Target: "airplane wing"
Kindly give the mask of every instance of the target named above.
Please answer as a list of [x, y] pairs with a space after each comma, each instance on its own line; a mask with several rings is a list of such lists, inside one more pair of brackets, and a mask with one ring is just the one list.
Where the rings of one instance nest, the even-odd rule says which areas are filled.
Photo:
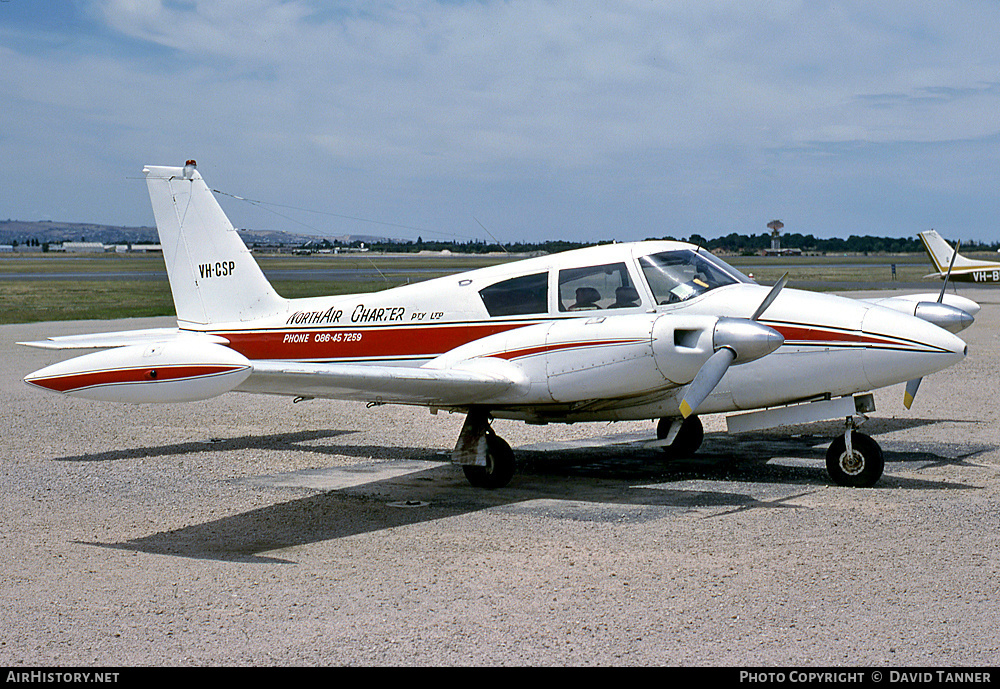
[[207, 334], [181, 330], [177, 328], [155, 328], [149, 329], [50, 337], [44, 340], [17, 343], [26, 346], [45, 349], [59, 350], [80, 349], [103, 349], [128, 346], [188, 340], [221, 344], [229, 344], [225, 338]]
[[[228, 346], [225, 338], [184, 330], [163, 329], [62, 337], [29, 344], [51, 348], [102, 348], [106, 349], [50, 365], [25, 377], [27, 383], [52, 391], [84, 398], [132, 403], [194, 401], [233, 391], [457, 408], [474, 406], [570, 403], [598, 399], [615, 400], [658, 392], [697, 380], [707, 360], [723, 349], [728, 358], [724, 366], [712, 368], [720, 379], [734, 358], [749, 362], [777, 348], [784, 341], [775, 330], [738, 319], [658, 314], [637, 314], [594, 319], [576, 319], [528, 326], [490, 335], [456, 347], [421, 366], [267, 359], [254, 361]], [[703, 387], [710, 392], [718, 380]]]
[[448, 365], [433, 364], [420, 367], [268, 360], [250, 360], [228, 347], [224, 337], [164, 329], [87, 335], [58, 337], [24, 344], [51, 349], [99, 349], [103, 350], [53, 364], [26, 377], [25, 382], [48, 390], [91, 399], [137, 403], [189, 401], [207, 399], [231, 390], [311, 398], [316, 397], [438, 406], [467, 406], [500, 400], [517, 401], [530, 390], [530, 381], [522, 369], [509, 361], [490, 357]]
[[240, 391], [277, 394], [294, 394], [298, 396], [357, 400], [375, 402], [450, 406], [464, 406], [503, 399], [515, 399], [527, 393], [531, 383], [519, 367], [499, 359], [476, 361], [465, 367], [438, 368], [325, 363], [305, 363], [286, 361], [254, 361], [252, 375], [236, 389]]

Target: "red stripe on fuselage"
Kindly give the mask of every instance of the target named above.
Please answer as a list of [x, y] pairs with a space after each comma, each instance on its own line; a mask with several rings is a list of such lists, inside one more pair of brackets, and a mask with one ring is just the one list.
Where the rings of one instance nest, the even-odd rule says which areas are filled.
[[648, 344], [650, 340], [640, 340], [631, 339], [627, 340], [614, 340], [573, 342], [544, 345], [488, 355], [492, 357], [509, 360], [526, 357], [538, 354], [546, 353], [568, 349], [587, 347], [593, 347], [626, 344], [632, 344], [644, 342]]
[[147, 367], [117, 369], [60, 375], [26, 381], [31, 384], [57, 392], [66, 393], [82, 389], [107, 385], [164, 382], [181, 380], [229, 373], [245, 369], [243, 366], [221, 365], [179, 365], [175, 366]]
[[433, 358], [464, 344], [491, 335], [534, 324], [534, 322], [495, 322], [471, 324], [467, 323], [435, 326], [413, 326], [304, 329], [289, 329], [270, 331], [244, 331], [226, 332], [218, 331], [211, 333], [228, 339], [231, 348], [252, 360], [330, 360], [357, 359], [408, 359]]
[[821, 344], [844, 345], [876, 345], [897, 347], [904, 346], [913, 346], [919, 344], [907, 341], [882, 338], [865, 333], [834, 330], [804, 326], [794, 326], [782, 324], [768, 323], [766, 324], [778, 331], [785, 338], [785, 344]]

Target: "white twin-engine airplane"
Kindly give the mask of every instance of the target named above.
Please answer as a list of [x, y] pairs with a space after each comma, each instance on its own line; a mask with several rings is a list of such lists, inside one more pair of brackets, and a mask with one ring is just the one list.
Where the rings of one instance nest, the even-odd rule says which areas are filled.
[[229, 391], [417, 405], [467, 414], [452, 456], [473, 485], [498, 489], [510, 481], [516, 468], [512, 448], [490, 428], [493, 417], [536, 423], [659, 419], [655, 444], [675, 456], [695, 452], [704, 436], [698, 414], [730, 412], [729, 430], [735, 432], [840, 418], [846, 427], [827, 453], [828, 472], [839, 485], [872, 486], [885, 466], [878, 444], [854, 428], [874, 406], [870, 390], [905, 382], [907, 407], [921, 378], [963, 360], [968, 347], [954, 333], [971, 324], [979, 305], [958, 296], [916, 295], [876, 300], [858, 300], [783, 288], [784, 278], [772, 288], [763, 287], [708, 252], [687, 243], [658, 241], [605, 245], [494, 266], [374, 293], [285, 300], [273, 290], [191, 160], [186, 166], [144, 168], [177, 314], [178, 327], [54, 338], [22, 344], [51, 349], [103, 349], [44, 368], [24, 378], [31, 385], [76, 397], [130, 403], [191, 401], [210, 398]]

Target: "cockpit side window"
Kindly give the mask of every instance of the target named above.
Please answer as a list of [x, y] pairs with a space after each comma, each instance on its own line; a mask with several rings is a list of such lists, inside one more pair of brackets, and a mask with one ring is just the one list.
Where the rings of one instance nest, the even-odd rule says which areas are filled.
[[618, 263], [560, 270], [558, 284], [559, 310], [569, 312], [624, 308], [634, 308], [642, 305], [639, 294], [624, 262]]
[[643, 256], [639, 260], [643, 273], [658, 305], [680, 302], [719, 287], [749, 280], [720, 260], [710, 255], [689, 250], [678, 250]]
[[548, 309], [548, 273], [544, 272], [512, 278], [484, 288], [479, 293], [490, 317], [547, 313]]

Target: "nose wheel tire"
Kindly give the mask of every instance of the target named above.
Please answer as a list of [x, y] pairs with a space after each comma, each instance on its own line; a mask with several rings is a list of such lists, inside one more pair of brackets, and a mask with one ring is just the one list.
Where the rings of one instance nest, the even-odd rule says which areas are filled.
[[467, 479], [472, 486], [490, 489], [504, 488], [512, 480], [516, 466], [513, 452], [508, 443], [498, 436], [491, 432], [486, 435], [486, 466], [470, 465], [463, 465], [463, 470]]
[[875, 484], [882, 475], [884, 468], [884, 459], [880, 446], [870, 436], [852, 430], [851, 440], [852, 450], [848, 455], [844, 436], [838, 436], [831, 444], [826, 456], [827, 470], [834, 482], [841, 486], [856, 487], [869, 487]]

